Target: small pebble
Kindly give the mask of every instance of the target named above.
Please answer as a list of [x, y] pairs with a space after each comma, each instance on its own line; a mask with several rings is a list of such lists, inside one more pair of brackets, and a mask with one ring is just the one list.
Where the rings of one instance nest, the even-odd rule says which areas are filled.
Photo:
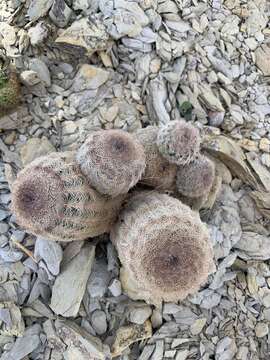
[[191, 334], [194, 335], [198, 335], [203, 329], [207, 321], [207, 319], [205, 318], [200, 318], [202, 319], [198, 319], [191, 325], [190, 330]]
[[0, 233], [3, 234], [7, 232], [9, 228], [9, 225], [3, 222], [0, 222]]
[[259, 322], [258, 322], [255, 327], [255, 333], [258, 338], [261, 338], [267, 335], [269, 330], [268, 325], [267, 323]]
[[36, 72], [32, 70], [25, 70], [27, 71], [23, 71], [20, 75], [20, 78], [23, 84], [27, 86], [32, 86], [38, 84], [40, 82], [40, 78], [38, 76], [37, 72]]
[[91, 323], [95, 331], [98, 335], [100, 335], [104, 334], [107, 330], [107, 321], [105, 312], [101, 310], [96, 310], [92, 313], [91, 318]]
[[109, 285], [109, 289], [112, 294], [112, 295], [116, 297], [121, 295], [122, 292], [121, 283], [118, 279], [114, 279], [110, 286]]
[[132, 323], [138, 324], [142, 324], [151, 316], [152, 312], [152, 310], [150, 306], [143, 306], [141, 307], [136, 307], [130, 310], [129, 319]]
[[13, 232], [11, 236], [12, 240], [14, 240], [20, 243], [22, 242], [25, 236], [25, 232], [20, 230], [17, 230], [13, 231]]

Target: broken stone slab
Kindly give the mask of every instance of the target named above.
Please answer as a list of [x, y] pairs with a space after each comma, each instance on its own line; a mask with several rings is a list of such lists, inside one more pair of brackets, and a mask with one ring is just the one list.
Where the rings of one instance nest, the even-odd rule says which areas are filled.
[[115, 0], [113, 3], [114, 9], [108, 11], [108, 7], [106, 3], [106, 9], [102, 9], [102, 13], [108, 13], [105, 15], [107, 18], [104, 22], [107, 27], [109, 34], [115, 39], [119, 39], [124, 36], [135, 37], [139, 35], [142, 31], [144, 27], [148, 25], [149, 19], [136, 1]]
[[31, 21], [35, 21], [42, 17], [46, 15], [53, 3], [53, 0], [45, 0], [47, 1], [41, 0], [31, 0], [28, 10], [27, 15]]
[[49, 271], [54, 275], [58, 275], [60, 270], [60, 265], [63, 255], [62, 247], [59, 243], [38, 237], [35, 243], [35, 250], [34, 255], [36, 259], [41, 258], [44, 260], [47, 266]]
[[214, 94], [210, 86], [204, 85], [206, 84], [201, 84], [199, 87], [200, 92], [199, 97], [201, 100], [209, 110], [220, 112], [225, 112], [225, 110], [219, 99]]
[[51, 143], [46, 137], [42, 137], [41, 139], [39, 138], [30, 138], [21, 148], [20, 153], [21, 159], [23, 166], [27, 165], [28, 164], [37, 158], [41, 156], [43, 156], [56, 151], [54, 147]]
[[76, 359], [85, 360], [93, 360], [99, 359], [104, 360], [110, 358], [110, 351], [108, 346], [102, 343], [100, 339], [89, 334], [86, 330], [79, 326], [74, 322], [67, 320], [62, 320], [58, 319], [55, 323], [56, 330], [57, 334], [61, 339], [68, 347], [64, 354], [64, 358], [70, 360]]
[[270, 217], [270, 196], [269, 192], [258, 191], [254, 191], [250, 193], [250, 195], [254, 200], [256, 204], [257, 208], [263, 215], [269, 219]]
[[17, 305], [12, 302], [3, 302], [1, 303], [0, 304], [0, 324], [1, 322], [0, 331], [0, 335], [11, 336], [22, 336], [24, 332], [25, 328], [24, 322], [22, 318], [21, 312]]
[[152, 335], [152, 328], [151, 323], [148, 319], [144, 324], [140, 325], [135, 324], [124, 326], [121, 327], [117, 330], [116, 335], [114, 342], [112, 346], [112, 356], [115, 357], [121, 355], [123, 351], [133, 343], [144, 339], [150, 338]]
[[58, 349], [59, 352], [63, 353], [66, 347], [65, 343], [63, 342], [57, 334], [56, 331], [54, 324], [54, 323], [50, 318], [43, 323], [43, 329], [46, 335], [49, 347], [53, 348]]
[[36, 301], [30, 302], [32, 303], [28, 305], [30, 306], [24, 306], [22, 309], [22, 315], [25, 317], [34, 317], [38, 318], [43, 317], [50, 319], [54, 318], [55, 316], [48, 306], [38, 299], [34, 300]]
[[94, 262], [93, 268], [90, 276], [88, 280], [87, 289], [88, 292], [91, 298], [99, 297], [103, 297], [105, 294], [108, 288], [109, 283], [111, 279], [111, 275], [107, 268], [107, 263], [101, 259], [96, 259]]
[[246, 154], [246, 157], [249, 164], [256, 174], [260, 181], [263, 185], [265, 190], [268, 192], [270, 192], [270, 173], [268, 169], [262, 164], [260, 156], [256, 153], [255, 152], [251, 152]]
[[72, 23], [72, 25], [65, 30], [60, 36], [56, 38], [55, 43], [59, 46], [65, 50], [77, 53], [77, 55], [86, 55], [90, 57], [92, 55], [97, 51], [106, 50], [110, 47], [111, 44], [109, 35], [101, 19], [97, 17], [95, 18], [90, 18], [86, 17], [76, 21]]
[[89, 277], [94, 259], [95, 253], [95, 246], [87, 243], [81, 250], [78, 255], [73, 258], [61, 271], [54, 284], [52, 290], [52, 294], [50, 307], [56, 314], [65, 316], [66, 317], [73, 317], [77, 315], [86, 287], [87, 281]]
[[214, 254], [216, 259], [222, 258], [226, 256], [230, 253], [231, 248], [240, 240], [242, 232], [240, 221], [239, 209], [236, 197], [233, 192], [230, 186], [223, 184], [220, 192], [212, 209], [206, 212], [202, 217], [203, 221], [207, 222], [210, 233], [210, 238], [213, 246]]
[[39, 58], [32, 58], [29, 62], [29, 66], [30, 70], [35, 71], [38, 75], [39, 79], [42, 81], [45, 86], [50, 86], [51, 84], [51, 77], [50, 72], [47, 66], [44, 61], [43, 61]]
[[238, 256], [245, 260], [266, 260], [270, 259], [270, 237], [249, 231], [243, 232], [240, 241], [234, 245], [234, 248], [238, 250]]
[[152, 310], [150, 306], [146, 305], [144, 306], [135, 306], [130, 308], [129, 318], [130, 322], [140, 325], [144, 323], [151, 315], [152, 314]]
[[[30, 39], [30, 42], [32, 46], [37, 46], [42, 45], [48, 36], [49, 30], [45, 22], [39, 21], [35, 26], [31, 27], [28, 31], [28, 35]], [[27, 85], [32, 86], [37, 84], [39, 79], [36, 73], [34, 77], [32, 73], [32, 79], [30, 78], [29, 74], [24, 74], [23, 77], [21, 73], [20, 77], [24, 79], [26, 84]], [[26, 72], [28, 72], [27, 69]]]
[[90, 90], [96, 90], [102, 85], [109, 79], [110, 74], [109, 72], [105, 70], [92, 65], [87, 64], [83, 64], [80, 68], [75, 77], [73, 83], [72, 87], [72, 91], [79, 92], [79, 91]]
[[165, 106], [168, 97], [166, 84], [164, 79], [160, 76], [150, 81], [149, 86], [149, 95], [146, 103], [149, 116], [151, 124], [167, 124], [170, 120], [170, 116]]
[[256, 64], [261, 71], [262, 71], [265, 76], [270, 76], [270, 49], [269, 45], [265, 44], [258, 48], [257, 49], [255, 52], [255, 56]]
[[32, 117], [28, 112], [27, 108], [23, 106], [20, 106], [13, 112], [0, 118], [0, 130], [10, 130], [15, 129], [22, 128], [26, 126], [31, 122], [32, 118]]
[[246, 161], [246, 157], [240, 146], [235, 142], [231, 139], [223, 135], [217, 136], [213, 136], [205, 137], [203, 144], [203, 148], [212, 155], [222, 161], [230, 170], [233, 174], [239, 178], [245, 183], [250, 185], [256, 189], [260, 189], [262, 186], [258, 181], [253, 174]]
[[68, 6], [64, 0], [54, 0], [53, 4], [49, 13], [49, 15], [54, 24], [58, 26], [63, 28], [67, 25], [72, 14], [72, 9]]
[[234, 339], [231, 338], [227, 336], [217, 342], [216, 348], [215, 357], [216, 360], [233, 359], [237, 351], [237, 347]]
[[26, 356], [34, 351], [41, 343], [40, 336], [41, 328], [39, 324], [34, 324], [34, 325], [26, 329], [26, 330], [23, 336], [17, 338], [11, 350], [1, 356], [1, 360], [20, 360], [25, 359]]

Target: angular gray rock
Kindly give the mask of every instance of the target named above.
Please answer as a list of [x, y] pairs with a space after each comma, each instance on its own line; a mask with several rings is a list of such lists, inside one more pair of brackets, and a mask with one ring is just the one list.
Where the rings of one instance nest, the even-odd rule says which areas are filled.
[[49, 15], [51, 19], [54, 23], [56, 25], [59, 27], [64, 27], [67, 25], [72, 14], [72, 9], [68, 6], [64, 0], [54, 0], [53, 4], [49, 13]]
[[105, 312], [100, 310], [95, 310], [91, 315], [91, 323], [97, 335], [101, 335], [105, 333], [107, 330], [107, 321]]
[[241, 239], [233, 247], [238, 250], [238, 256], [245, 260], [266, 260], [270, 259], [270, 240], [269, 236], [265, 236], [260, 234], [248, 231], [242, 233]]
[[129, 320], [133, 323], [141, 325], [142, 324], [151, 316], [152, 312], [152, 310], [150, 306], [143, 306], [139, 307], [135, 307], [131, 308], [129, 315]]
[[107, 269], [107, 264], [102, 260], [96, 260], [94, 263], [92, 271], [88, 281], [87, 288], [89, 295], [94, 298], [95, 297], [103, 297], [106, 292], [108, 288], [109, 283], [111, 276]]
[[31, 21], [35, 21], [42, 17], [46, 15], [53, 3], [53, 0], [31, 0], [28, 10], [27, 15]]
[[23, 336], [17, 338], [11, 350], [1, 356], [1, 360], [20, 360], [25, 359], [26, 356], [34, 351], [40, 344], [41, 343], [39, 335], [40, 335], [41, 328], [39, 324], [36, 324], [32, 326], [28, 328], [27, 328]]
[[61, 247], [60, 244], [53, 241], [50, 241], [46, 239], [38, 237], [35, 244], [35, 252], [34, 254], [36, 259], [41, 258], [44, 260], [47, 266], [49, 271], [54, 275], [58, 275], [58, 274], [60, 270], [60, 264], [63, 256], [63, 252]]
[[100, 339], [91, 335], [85, 330], [79, 326], [75, 323], [70, 321], [58, 320], [54, 323], [58, 334], [62, 340], [68, 347], [65, 353], [65, 359], [71, 360], [75, 359], [86, 360], [90, 360], [90, 358], [105, 360], [110, 358], [109, 354], [110, 354], [109, 348], [107, 345], [103, 345]]
[[52, 289], [52, 294], [50, 307], [56, 314], [68, 317], [73, 317], [77, 315], [86, 287], [87, 281], [89, 277], [94, 259], [95, 253], [95, 246], [88, 244], [81, 249], [80, 253], [73, 258], [62, 270], [55, 282]]
[[56, 38], [55, 43], [60, 47], [64, 47], [65, 49], [69, 49], [78, 55], [83, 54], [90, 56], [97, 51], [104, 50], [108, 48], [110, 43], [109, 36], [103, 23], [98, 17], [92, 18], [85, 17], [73, 22], [71, 26], [66, 29], [60, 36]]

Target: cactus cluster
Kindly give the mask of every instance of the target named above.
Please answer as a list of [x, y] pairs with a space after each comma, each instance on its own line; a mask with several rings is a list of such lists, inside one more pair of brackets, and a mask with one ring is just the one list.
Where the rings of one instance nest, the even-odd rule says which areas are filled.
[[[12, 209], [19, 224], [31, 233], [53, 240], [66, 241], [87, 239], [108, 232], [118, 252], [122, 266], [121, 275], [123, 287], [130, 297], [154, 303], [162, 301], [177, 301], [198, 290], [201, 285], [205, 283], [212, 266], [212, 252], [207, 231], [198, 214], [174, 197], [164, 193], [169, 191], [173, 196], [176, 189], [185, 196], [198, 197], [210, 190], [214, 176], [214, 168], [212, 163], [199, 153], [200, 141], [199, 133], [197, 129], [181, 120], [172, 122], [162, 127], [147, 127], [132, 135], [120, 130], [101, 130], [90, 133], [87, 139], [77, 152], [55, 153], [36, 159], [20, 172], [12, 188]], [[154, 189], [146, 190], [145, 185]]]

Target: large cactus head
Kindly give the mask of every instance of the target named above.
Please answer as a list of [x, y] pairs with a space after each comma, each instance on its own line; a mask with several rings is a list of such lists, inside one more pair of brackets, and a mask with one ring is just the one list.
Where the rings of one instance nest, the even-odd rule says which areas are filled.
[[150, 193], [144, 192], [133, 195], [129, 200], [126, 207], [121, 211], [118, 222], [112, 227], [111, 238], [116, 247], [123, 266], [123, 286], [129, 296], [135, 299], [143, 299], [151, 303], [156, 303], [162, 301], [177, 301], [183, 299], [189, 294], [193, 293], [199, 289], [200, 285], [204, 284], [213, 265], [211, 245], [206, 228], [199, 218], [198, 214], [176, 199], [164, 194], [160, 194], [154, 191]]
[[169, 122], [161, 127], [159, 130], [157, 138], [157, 145], [160, 152], [169, 162], [174, 163], [178, 165], [183, 165], [187, 164], [195, 159], [199, 152], [200, 148], [200, 137], [199, 130], [190, 124], [183, 120], [175, 120]]
[[158, 131], [158, 127], [148, 126], [148, 127], [141, 129], [136, 132], [136, 135], [141, 144], [143, 145], [146, 157], [146, 167], [141, 179], [141, 183], [148, 186], [154, 187], [160, 190], [173, 190], [176, 178], [177, 166], [168, 162], [160, 153], [156, 144], [156, 142]]
[[213, 162], [203, 155], [199, 155], [194, 161], [184, 166], [178, 168], [177, 173], [177, 179], [176, 186], [178, 191], [183, 195], [192, 198], [196, 198], [207, 194], [210, 190], [214, 180], [215, 176], [215, 167]]
[[76, 158], [82, 172], [89, 180], [90, 182], [100, 193], [115, 196], [126, 193], [139, 181], [145, 168], [145, 156], [143, 147], [133, 136], [126, 132], [121, 130], [99, 130], [90, 134], [83, 145], [78, 150]]
[[20, 172], [12, 188], [12, 209], [19, 224], [31, 233], [54, 240], [65, 241], [80, 240], [90, 237], [96, 236], [108, 231], [115, 220], [121, 204], [122, 197], [111, 199], [101, 195], [89, 185], [88, 180], [84, 178], [74, 160], [74, 154], [69, 152], [64, 153], [55, 153], [36, 159]]

